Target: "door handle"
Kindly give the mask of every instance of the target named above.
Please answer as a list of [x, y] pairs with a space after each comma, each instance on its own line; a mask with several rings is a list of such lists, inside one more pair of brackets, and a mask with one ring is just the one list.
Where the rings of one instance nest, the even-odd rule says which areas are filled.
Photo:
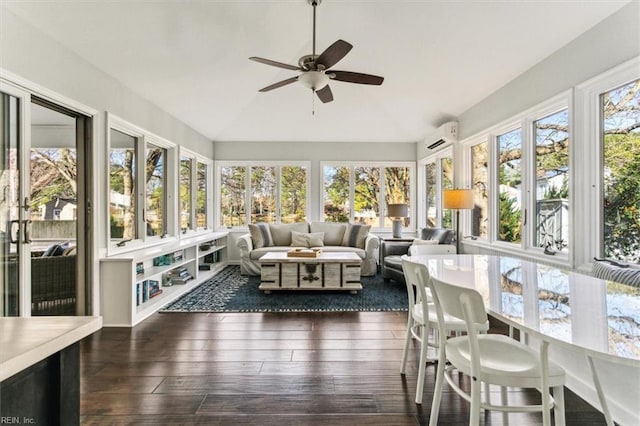
[[[18, 242], [18, 238], [20, 230], [20, 221], [18, 220], [10, 220], [9, 225], [10, 243], [15, 244], [19, 243]], [[18, 230], [14, 235], [14, 225], [18, 224]], [[14, 237], [15, 234], [15, 239]]]
[[24, 244], [29, 244], [32, 242], [30, 238], [32, 220], [25, 220], [24, 223]]

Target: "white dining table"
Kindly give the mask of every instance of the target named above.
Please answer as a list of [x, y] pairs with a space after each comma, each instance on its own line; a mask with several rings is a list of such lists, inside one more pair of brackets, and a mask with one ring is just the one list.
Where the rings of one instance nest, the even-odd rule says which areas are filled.
[[[597, 368], [595, 360], [603, 360], [617, 367], [623, 367], [630, 373], [623, 377], [630, 382], [621, 385], [624, 389], [625, 399], [635, 406], [624, 407], [632, 416], [640, 411], [640, 295], [640, 289], [627, 285], [603, 280], [586, 275], [507, 256], [473, 255], [425, 255], [410, 257], [411, 261], [424, 264], [428, 267], [431, 276], [450, 284], [476, 288], [482, 296], [489, 315], [520, 331], [528, 343], [539, 342], [541, 354], [546, 357], [549, 346], [562, 348], [586, 359], [589, 366], [591, 379], [607, 424], [613, 426], [614, 422], [601, 381], [601, 371]], [[570, 358], [563, 367], [572, 368]]]

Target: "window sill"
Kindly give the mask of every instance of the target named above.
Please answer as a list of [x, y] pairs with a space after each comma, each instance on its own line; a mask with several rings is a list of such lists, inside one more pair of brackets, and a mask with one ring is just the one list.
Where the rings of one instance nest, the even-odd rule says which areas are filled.
[[572, 269], [567, 253], [558, 253], [555, 255], [545, 255], [542, 251], [524, 250], [509, 244], [499, 243], [492, 243], [482, 240], [470, 241], [464, 240], [460, 242], [463, 254], [478, 254], [511, 256], [544, 264], [565, 269]]

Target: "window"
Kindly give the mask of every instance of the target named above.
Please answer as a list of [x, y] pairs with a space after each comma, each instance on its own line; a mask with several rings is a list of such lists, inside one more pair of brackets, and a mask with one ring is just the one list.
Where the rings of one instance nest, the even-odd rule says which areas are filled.
[[276, 167], [263, 167], [257, 166], [251, 168], [251, 223], [265, 222], [266, 223], [276, 223]]
[[[386, 205], [391, 204], [408, 204], [411, 212], [411, 184], [413, 177], [413, 164], [402, 164], [393, 165], [322, 164], [324, 189], [324, 198], [323, 215], [325, 221], [338, 222], [344, 222], [348, 221], [370, 225], [375, 228], [388, 228], [392, 226], [390, 218], [385, 217]], [[411, 218], [403, 218], [404, 227], [409, 227], [411, 223]]]
[[551, 254], [561, 254], [556, 259], [569, 260], [570, 232], [570, 201], [569, 197], [570, 179], [570, 126], [569, 93], [564, 93], [464, 142], [467, 166], [463, 178], [474, 191], [474, 208], [468, 215], [467, 229], [474, 239], [486, 243], [499, 242], [509, 244], [510, 249], [529, 251], [534, 255]]
[[471, 230], [471, 235], [477, 237], [484, 239], [488, 239], [489, 219], [489, 205], [488, 190], [489, 186], [488, 163], [488, 143], [485, 141], [471, 146], [471, 167], [472, 187], [474, 191], [474, 209], [472, 213]]
[[601, 94], [600, 98], [603, 168], [602, 172], [603, 200], [602, 238], [604, 256], [639, 263], [640, 259], [640, 78], [631, 82]]
[[443, 190], [453, 188], [453, 164], [452, 151], [450, 148], [441, 150], [434, 155], [421, 161], [421, 166], [424, 172], [425, 216], [425, 221], [424, 226], [431, 227], [443, 227], [452, 228], [452, 211], [443, 209], [442, 203], [443, 197]]
[[307, 167], [301, 166], [281, 166], [280, 215], [281, 223], [292, 223], [301, 222], [306, 219], [307, 205]]
[[138, 138], [126, 134], [111, 128], [110, 134], [111, 138], [109, 161], [109, 203], [110, 225], [110, 239], [116, 241], [138, 239], [136, 217], [136, 154], [138, 142]]
[[535, 173], [536, 201], [536, 231], [534, 235], [534, 246], [557, 251], [566, 251], [568, 247], [569, 235], [569, 196], [568, 177], [567, 173], [569, 169], [569, 142], [568, 131], [569, 121], [567, 108], [534, 121], [535, 157], [536, 169]]
[[196, 194], [196, 225], [198, 229], [206, 229], [209, 227], [208, 222], [208, 211], [207, 207], [209, 203], [208, 177], [209, 173], [208, 172], [209, 167], [207, 163], [199, 161], [197, 163], [196, 181], [197, 183]]
[[305, 221], [307, 217], [308, 171], [308, 163], [292, 164], [282, 164], [274, 162], [262, 162], [258, 164], [231, 162], [219, 162], [217, 166], [219, 178], [220, 225], [224, 227], [243, 227], [250, 223], [264, 222], [269, 223], [292, 223]]
[[193, 159], [187, 156], [181, 155], [180, 160], [179, 188], [180, 224], [180, 229], [182, 233], [186, 233], [187, 231], [192, 229], [191, 214], [192, 182]]
[[499, 157], [498, 162], [498, 172], [499, 204], [498, 208], [499, 222], [498, 239], [502, 241], [517, 243], [521, 240], [521, 194], [522, 176], [521, 163], [522, 143], [521, 130], [517, 129], [497, 136], [498, 153]]
[[207, 207], [210, 202], [209, 196], [208, 181], [210, 162], [202, 157], [185, 149], [181, 149], [179, 167], [179, 220], [180, 232], [183, 234], [206, 230], [210, 227]]
[[166, 149], [151, 144], [147, 144], [145, 164], [146, 170], [146, 203], [145, 212], [146, 234], [148, 236], [164, 235], [166, 232], [166, 195], [165, 191], [166, 175], [166, 171], [165, 167], [167, 154]]

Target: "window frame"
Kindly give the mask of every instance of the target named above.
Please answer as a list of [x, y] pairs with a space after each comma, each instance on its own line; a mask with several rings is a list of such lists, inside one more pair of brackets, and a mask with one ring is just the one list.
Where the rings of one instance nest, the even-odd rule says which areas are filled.
[[440, 149], [418, 161], [418, 183], [420, 190], [420, 195], [418, 214], [420, 218], [416, 224], [418, 227], [423, 228], [428, 226], [427, 219], [428, 209], [426, 192], [427, 178], [425, 169], [427, 164], [434, 163], [436, 167], [435, 173], [436, 177], [436, 222], [435, 227], [443, 227], [444, 213], [443, 203], [444, 197], [443, 198], [442, 164], [442, 160], [446, 158], [452, 158], [454, 174], [452, 182], [455, 184], [455, 177], [456, 163], [454, 153], [453, 144]]
[[[349, 202], [353, 207], [355, 196], [355, 169], [361, 167], [380, 168], [380, 191], [378, 203], [380, 209], [377, 227], [372, 225], [371, 232], [391, 232], [392, 225], [385, 226], [385, 221], [387, 208], [386, 201], [386, 189], [384, 181], [385, 174], [384, 168], [408, 168], [410, 187], [408, 192], [410, 201], [409, 212], [409, 227], [403, 227], [403, 232], [415, 232], [416, 226], [416, 213], [418, 202], [416, 196], [416, 163], [405, 161], [394, 161], [390, 162], [370, 161], [366, 162], [358, 161], [321, 161], [319, 173], [319, 197], [320, 197], [318, 218], [323, 221], [325, 220], [324, 203], [324, 195], [325, 191], [324, 180], [324, 171], [325, 167], [344, 167], [349, 168]], [[354, 210], [350, 208], [349, 219], [349, 223], [354, 223]]]
[[[109, 171], [110, 165], [109, 161], [111, 149], [111, 130], [115, 130], [136, 139], [135, 156], [136, 169], [134, 178], [136, 191], [135, 197], [136, 207], [135, 211], [137, 231], [137, 238], [118, 246], [122, 241], [111, 241], [109, 225], [105, 227], [105, 237], [108, 255], [118, 254], [167, 241], [167, 237], [175, 238], [177, 234], [176, 223], [176, 208], [174, 203], [176, 182], [175, 166], [177, 151], [177, 145], [165, 139], [151, 133], [139, 127], [110, 113], [107, 113], [106, 126], [106, 172], [107, 178], [105, 183], [108, 200], [110, 192]], [[145, 231], [146, 227], [145, 219], [146, 203], [146, 152], [148, 143], [166, 150], [165, 169], [165, 218], [166, 229], [164, 235], [148, 236]], [[111, 203], [107, 201], [105, 207], [106, 219], [110, 218], [109, 208]]]
[[[203, 156], [181, 146], [177, 158], [177, 171], [176, 169], [177, 179], [176, 205], [177, 213], [177, 231], [182, 239], [184, 238], [211, 230], [213, 220], [210, 208], [212, 204], [212, 167], [213, 161]], [[181, 221], [180, 192], [181, 164], [183, 157], [187, 158], [191, 161], [190, 184], [190, 210], [189, 215], [191, 227], [184, 230], [181, 229]], [[206, 210], [206, 225], [203, 227], [197, 227], [198, 170], [197, 169], [199, 163], [205, 165], [207, 169], [206, 174], [206, 191], [207, 193], [205, 202]]]
[[596, 170], [577, 181], [572, 189], [576, 193], [580, 192], [581, 197], [578, 201], [581, 215], [574, 218], [576, 225], [573, 234], [579, 235], [580, 240], [576, 247], [575, 260], [576, 264], [585, 264], [591, 262], [594, 257], [602, 257], [604, 250], [603, 225], [604, 217], [604, 187], [603, 176], [604, 164], [603, 151], [604, 145], [600, 99], [600, 95], [640, 78], [640, 55], [576, 86], [575, 91], [576, 116], [575, 133], [575, 139], [580, 141], [580, 157], [576, 156], [576, 163], [583, 165], [584, 169]]
[[[276, 190], [275, 194], [276, 206], [276, 219], [274, 224], [281, 224], [281, 171], [282, 167], [302, 167], [306, 169], [306, 195], [305, 199], [306, 207], [305, 217], [308, 222], [310, 218], [311, 161], [239, 161], [219, 160], [214, 162], [215, 174], [215, 203], [214, 210], [216, 214], [215, 221], [215, 229], [231, 229], [246, 230], [251, 223], [252, 201], [251, 178], [251, 169], [254, 167], [275, 167], [276, 171]], [[221, 203], [221, 195], [222, 185], [221, 172], [223, 167], [246, 167], [244, 203], [245, 207], [245, 221], [246, 225], [236, 226], [224, 226], [221, 222], [222, 218]]]
[[[569, 231], [567, 252], [556, 252], [553, 263], [569, 264], [572, 259], [576, 231], [575, 224], [576, 210], [574, 182], [574, 169], [576, 148], [574, 127], [575, 117], [573, 105], [573, 90], [567, 90], [499, 123], [460, 141], [463, 160], [460, 183], [462, 187], [472, 187], [472, 156], [471, 147], [483, 142], [487, 142], [488, 170], [488, 211], [489, 219], [488, 239], [471, 235], [471, 217], [469, 211], [462, 211], [460, 228], [463, 235], [462, 244], [472, 244], [491, 248], [499, 251], [525, 254], [531, 258], [549, 261], [550, 256], [544, 254], [544, 249], [535, 246], [536, 221], [534, 216], [536, 211], [536, 161], [535, 122], [548, 116], [566, 109], [568, 113], [569, 163], [568, 177], [569, 181]], [[517, 244], [498, 239], [499, 221], [499, 167], [498, 162], [499, 150], [497, 137], [519, 128], [521, 132], [521, 147], [523, 154], [521, 160], [522, 183], [521, 188], [521, 239]]]

